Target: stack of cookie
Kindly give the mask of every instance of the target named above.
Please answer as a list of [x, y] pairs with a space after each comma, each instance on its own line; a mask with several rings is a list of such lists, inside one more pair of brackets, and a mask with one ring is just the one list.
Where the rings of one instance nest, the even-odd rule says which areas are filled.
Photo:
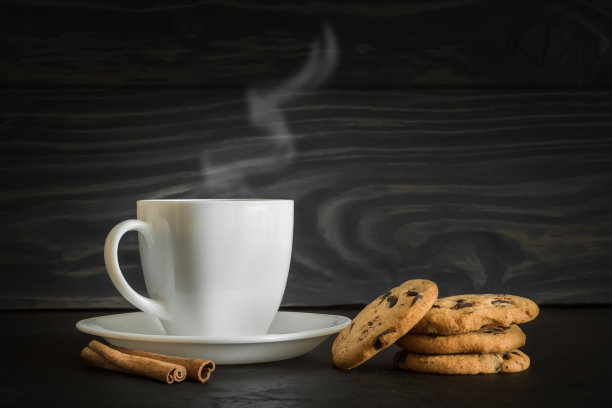
[[340, 331], [332, 346], [332, 359], [337, 367], [347, 370], [358, 366], [382, 350], [396, 343], [404, 349], [395, 355], [394, 363], [397, 368], [429, 373], [458, 374], [471, 374], [521, 371], [529, 367], [529, 358], [517, 348], [525, 344], [525, 335], [517, 325], [534, 319], [538, 313], [538, 306], [528, 299], [510, 295], [466, 295], [437, 299], [439, 287], [432, 281], [417, 279], [408, 281], [380, 296], [362, 310], [347, 327]]
[[534, 319], [538, 314], [538, 306], [529, 299], [511, 295], [461, 295], [438, 299], [420, 321], [405, 335], [395, 343], [403, 349], [396, 354], [394, 360], [395, 367], [420, 372], [444, 374], [472, 374], [504, 372], [508, 373], [522, 371], [528, 368], [530, 364], [529, 356], [517, 349], [525, 344], [526, 337], [517, 324], [524, 323]]

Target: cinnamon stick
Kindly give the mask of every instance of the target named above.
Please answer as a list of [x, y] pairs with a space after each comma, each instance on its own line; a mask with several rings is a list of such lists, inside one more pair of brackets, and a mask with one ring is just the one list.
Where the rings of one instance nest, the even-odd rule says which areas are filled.
[[81, 353], [82, 358], [89, 363], [95, 366], [109, 370], [117, 371], [126, 373], [130, 373], [128, 371], [110, 362], [88, 347], [84, 347]]
[[143, 357], [154, 359], [184, 366], [187, 371], [187, 378], [193, 381], [197, 381], [203, 383], [209, 379], [216, 366], [214, 362], [210, 360], [191, 358], [187, 358], [154, 353], [111, 345], [109, 347], [126, 354]]
[[88, 362], [99, 367], [107, 369], [146, 376], [169, 384], [182, 381], [186, 378], [186, 368], [182, 365], [150, 358], [123, 353], [99, 342], [93, 339], [87, 347], [82, 350], [81, 355]]

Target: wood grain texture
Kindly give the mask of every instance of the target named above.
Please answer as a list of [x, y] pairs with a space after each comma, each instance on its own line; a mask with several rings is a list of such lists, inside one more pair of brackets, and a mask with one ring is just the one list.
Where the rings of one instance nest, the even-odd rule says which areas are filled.
[[[506, 90], [389, 92], [328, 90], [297, 95], [277, 113], [286, 121], [285, 133], [273, 134], [249, 122], [245, 92], [228, 90], [64, 90], [4, 91], [0, 96], [1, 167], [0, 224], [0, 308], [20, 307], [125, 306], [104, 271], [102, 248], [106, 234], [118, 221], [135, 216], [135, 200], [149, 198], [262, 197], [296, 199], [294, 253], [284, 305], [319, 305], [364, 303], [402, 281], [425, 277], [439, 283], [441, 296], [469, 292], [505, 292], [529, 297], [540, 303], [606, 303], [612, 300], [612, 91], [514, 91]], [[134, 235], [122, 240], [120, 259], [129, 281], [144, 292]]]
[[325, 24], [330, 24], [338, 38], [340, 65], [330, 84], [339, 87], [369, 87], [521, 85], [610, 85], [612, 81], [612, 3], [604, 0], [495, 0], [388, 1], [383, 3], [367, 1], [273, 2], [230, 0], [179, 0], [170, 2], [78, 1], [5, 0], [1, 2], [0, 23], [0, 86], [191, 86], [242, 87], [284, 76], [302, 64]]

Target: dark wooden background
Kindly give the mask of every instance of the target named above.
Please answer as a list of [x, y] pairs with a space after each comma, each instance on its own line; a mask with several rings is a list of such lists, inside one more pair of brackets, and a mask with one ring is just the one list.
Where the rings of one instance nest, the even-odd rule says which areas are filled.
[[[462, 0], [373, 2], [154, 1], [23, 1], [0, 1], [0, 155], [0, 308], [127, 307], [105, 273], [102, 252], [105, 236], [115, 223], [135, 216], [135, 200], [153, 198], [263, 197], [296, 199], [294, 253], [284, 305], [363, 304], [404, 280], [420, 277], [437, 281], [442, 295], [475, 292], [506, 292], [529, 297], [542, 304], [612, 303], [612, 1], [580, 1]], [[121, 261], [128, 280], [144, 293], [134, 233], [122, 240]], [[314, 80], [297, 89], [289, 85], [307, 71]]]

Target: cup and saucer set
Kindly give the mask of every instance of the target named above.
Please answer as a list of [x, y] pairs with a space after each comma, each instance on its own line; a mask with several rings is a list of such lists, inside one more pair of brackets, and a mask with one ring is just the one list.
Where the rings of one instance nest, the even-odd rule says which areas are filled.
[[[101, 337], [113, 345], [168, 355], [214, 360], [216, 364], [244, 364], [270, 362], [297, 357], [311, 351], [331, 335], [338, 332], [350, 323], [350, 319], [343, 316], [314, 313], [279, 311], [287, 280], [291, 256], [293, 232], [293, 200], [238, 199], [195, 199], [191, 200], [142, 200], [137, 202], [137, 219], [123, 221], [111, 230], [106, 240], [104, 254], [107, 271], [118, 291], [142, 312], [123, 313], [80, 320], [75, 326], [80, 331]], [[127, 231], [137, 231], [139, 235], [139, 249], [146, 287], [151, 298], [140, 295], [126, 281], [119, 267], [117, 252], [120, 239]]]

